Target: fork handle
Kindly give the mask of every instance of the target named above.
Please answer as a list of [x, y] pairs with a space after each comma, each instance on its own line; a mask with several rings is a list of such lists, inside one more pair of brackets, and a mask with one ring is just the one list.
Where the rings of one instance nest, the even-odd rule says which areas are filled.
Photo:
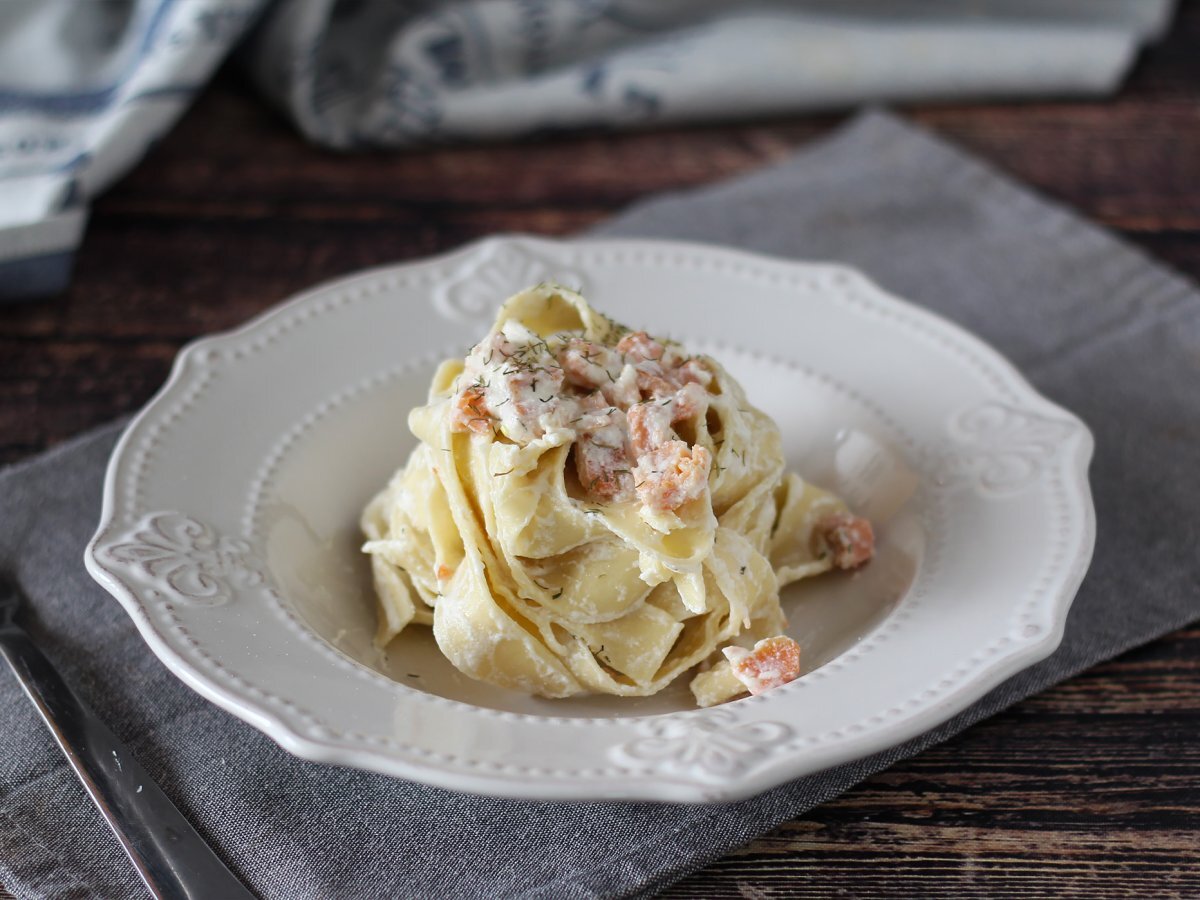
[[253, 900], [253, 896], [229, 871], [113, 732], [75, 695], [50, 662], [22, 629], [11, 625], [0, 631], [0, 652], [11, 667], [84, 786], [117, 837], [153, 896], [162, 900], [195, 900], [218, 897], [233, 900]]

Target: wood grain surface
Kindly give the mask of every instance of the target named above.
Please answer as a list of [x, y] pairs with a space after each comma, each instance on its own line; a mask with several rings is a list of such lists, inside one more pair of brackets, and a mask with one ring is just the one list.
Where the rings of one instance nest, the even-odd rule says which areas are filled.
[[[225, 72], [142, 165], [96, 204], [71, 289], [61, 297], [0, 309], [0, 463], [15, 461], [142, 404], [161, 383], [183, 341], [233, 326], [302, 288], [358, 268], [427, 255], [498, 230], [567, 235], [655, 192], [705, 184], [781, 158], [843, 119], [829, 116], [617, 135], [584, 135], [532, 143], [346, 157], [308, 146], [254, 98], [235, 72]], [[1200, 897], [1200, 629], [1191, 628], [1098, 667], [880, 775], [666, 890], [668, 898], [901, 897]], [[1121, 93], [1109, 101], [915, 107], [903, 110], [913, 118], [1098, 221], [1194, 278], [1200, 277], [1200, 0], [1185, 1], [1170, 37], [1146, 55]]]

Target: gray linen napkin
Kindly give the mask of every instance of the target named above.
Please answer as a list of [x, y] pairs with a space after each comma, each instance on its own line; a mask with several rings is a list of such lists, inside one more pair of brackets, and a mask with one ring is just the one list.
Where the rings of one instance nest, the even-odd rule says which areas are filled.
[[[859, 266], [888, 288], [928, 305], [993, 341], [1050, 397], [1082, 415], [1097, 433], [1092, 476], [1100, 525], [1095, 560], [1073, 609], [1062, 646], [1051, 658], [1011, 679], [957, 718], [903, 746], [800, 780], [738, 804], [704, 807], [618, 803], [584, 804], [519, 802], [462, 795], [344, 768], [302, 762], [181, 685], [143, 646], [126, 614], [85, 575], [79, 557], [97, 519], [102, 472], [117, 429], [108, 427], [0, 475], [0, 564], [15, 570], [32, 598], [29, 628], [219, 852], [262, 897], [583, 897], [647, 895], [876, 772], [1055, 682], [1200, 617], [1199, 469], [1195, 464], [1200, 416], [1200, 293], [1128, 246], [1022, 189], [978, 162], [893, 118], [876, 112], [775, 167], [723, 184], [644, 203], [594, 233], [670, 237], [723, 243], [795, 258], [840, 260]], [[132, 871], [21, 693], [5, 675], [0, 685], [0, 880], [22, 896], [64, 898], [142, 895]]]

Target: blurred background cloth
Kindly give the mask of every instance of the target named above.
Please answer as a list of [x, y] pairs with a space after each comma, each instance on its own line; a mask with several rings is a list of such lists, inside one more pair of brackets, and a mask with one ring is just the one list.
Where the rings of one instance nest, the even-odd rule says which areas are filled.
[[0, 300], [52, 293], [65, 288], [90, 199], [132, 166], [196, 95], [223, 57], [253, 25], [240, 54], [260, 89], [310, 140], [336, 148], [401, 147], [431, 142], [511, 138], [581, 128], [618, 128], [772, 115], [881, 102], [1106, 94], [1117, 88], [1142, 45], [1166, 30], [1174, 0], [522, 0], [0, 0]]

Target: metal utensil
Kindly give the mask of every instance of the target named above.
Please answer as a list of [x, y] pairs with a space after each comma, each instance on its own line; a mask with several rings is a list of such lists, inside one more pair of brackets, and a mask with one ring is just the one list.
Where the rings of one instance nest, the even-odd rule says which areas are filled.
[[116, 835], [153, 896], [167, 900], [190, 900], [219, 897], [223, 900], [252, 900], [253, 895], [236, 879], [141, 766], [127, 748], [71, 690], [27, 633], [14, 622], [21, 600], [20, 590], [6, 578], [0, 575], [0, 653], [9, 664], [97, 807]]

